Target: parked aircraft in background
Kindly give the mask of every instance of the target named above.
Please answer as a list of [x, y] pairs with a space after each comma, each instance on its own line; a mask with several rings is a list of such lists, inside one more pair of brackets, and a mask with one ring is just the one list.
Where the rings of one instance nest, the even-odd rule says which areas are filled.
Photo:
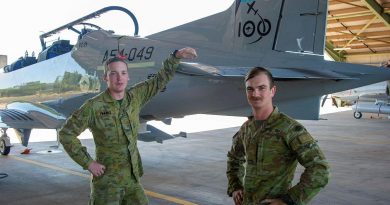
[[362, 116], [362, 113], [369, 113], [386, 114], [390, 115], [390, 81], [384, 81], [378, 83], [353, 89], [332, 94], [332, 101], [335, 106], [339, 107], [347, 105], [352, 107], [354, 111], [354, 117], [359, 120]]
[[[200, 113], [225, 115], [246, 116], [251, 115], [251, 110], [247, 103], [243, 79], [248, 70], [255, 66], [268, 67], [275, 77], [278, 91], [274, 99], [280, 110], [296, 118], [303, 119], [319, 119], [320, 96], [390, 79], [390, 70], [376, 68], [369, 66], [325, 61], [323, 55], [328, 0], [311, 1], [257, 0], [236, 0], [230, 8], [223, 12], [142, 38], [138, 36], [138, 24], [134, 15], [126, 9], [119, 7], [113, 7], [128, 13], [134, 22], [134, 36], [123, 36], [101, 29], [97, 25], [92, 25], [93, 30], [76, 30], [75, 25], [113, 8], [103, 9], [42, 35], [43, 50], [38, 56], [37, 62], [25, 66], [7, 67], [0, 75], [0, 100], [8, 105], [0, 113], [0, 128], [15, 128], [21, 136], [23, 145], [27, 146], [31, 129], [36, 128], [58, 129], [67, 117], [87, 99], [106, 89], [106, 85], [102, 80], [103, 64], [107, 59], [120, 53], [128, 59], [130, 79], [129, 86], [153, 76], [161, 66], [161, 62], [174, 50], [185, 46], [196, 47], [199, 56], [195, 62], [182, 62], [174, 78], [161, 93], [152, 99], [141, 111], [140, 120], [145, 124], [150, 120], [165, 120], [169, 122], [170, 118]], [[44, 38], [63, 29], [71, 29], [78, 33], [79, 39], [75, 46], [70, 45], [68, 41], [60, 40], [47, 47]], [[10, 150], [9, 136], [4, 131], [0, 141], [0, 150], [2, 154], [8, 154]], [[140, 137], [148, 130], [143, 129]]]

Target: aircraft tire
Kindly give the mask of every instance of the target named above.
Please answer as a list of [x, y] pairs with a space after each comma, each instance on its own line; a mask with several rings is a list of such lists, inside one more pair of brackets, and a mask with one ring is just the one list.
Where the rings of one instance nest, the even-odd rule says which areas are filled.
[[354, 112], [354, 118], [359, 119], [362, 117], [362, 113], [360, 112]]
[[3, 138], [0, 142], [0, 153], [3, 155], [8, 155], [10, 151], [11, 146], [10, 148], [10, 146], [6, 146], [6, 143], [4, 139]]

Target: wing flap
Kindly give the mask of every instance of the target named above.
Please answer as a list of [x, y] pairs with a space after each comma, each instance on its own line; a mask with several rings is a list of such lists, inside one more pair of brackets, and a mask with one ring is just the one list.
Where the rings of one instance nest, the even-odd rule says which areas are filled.
[[[238, 67], [218, 66], [214, 66], [197, 63], [181, 62], [177, 71], [178, 72], [186, 75], [203, 76], [226, 77], [244, 77], [246, 74], [252, 67]], [[321, 71], [299, 68], [268, 68], [276, 80], [288, 80], [311, 79], [321, 79], [336, 80], [355, 79], [359, 79], [354, 77], [334, 71], [327, 70]]]

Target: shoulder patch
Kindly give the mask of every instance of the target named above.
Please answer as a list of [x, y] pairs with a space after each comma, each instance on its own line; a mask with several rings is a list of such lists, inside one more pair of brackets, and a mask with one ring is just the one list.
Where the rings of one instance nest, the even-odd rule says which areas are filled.
[[297, 137], [290, 142], [290, 147], [291, 145], [292, 149], [296, 151], [297, 150], [301, 147], [305, 145], [306, 145], [310, 144], [314, 142], [314, 140], [310, 134], [306, 133], [306, 134], [301, 135]]

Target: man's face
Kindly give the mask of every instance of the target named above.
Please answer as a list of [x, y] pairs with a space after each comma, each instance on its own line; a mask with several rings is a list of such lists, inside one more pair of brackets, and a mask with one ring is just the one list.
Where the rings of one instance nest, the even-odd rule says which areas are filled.
[[108, 65], [108, 70], [106, 74], [104, 75], [104, 79], [107, 83], [108, 87], [111, 92], [118, 93], [123, 93], [125, 90], [128, 83], [129, 77], [126, 64], [122, 62], [113, 62]]
[[245, 86], [246, 84], [246, 91], [248, 103], [255, 109], [264, 108], [262, 107], [272, 106], [272, 99], [275, 94], [276, 90], [276, 86], [270, 87], [270, 82], [268, 78], [265, 74], [260, 74], [246, 81]]

